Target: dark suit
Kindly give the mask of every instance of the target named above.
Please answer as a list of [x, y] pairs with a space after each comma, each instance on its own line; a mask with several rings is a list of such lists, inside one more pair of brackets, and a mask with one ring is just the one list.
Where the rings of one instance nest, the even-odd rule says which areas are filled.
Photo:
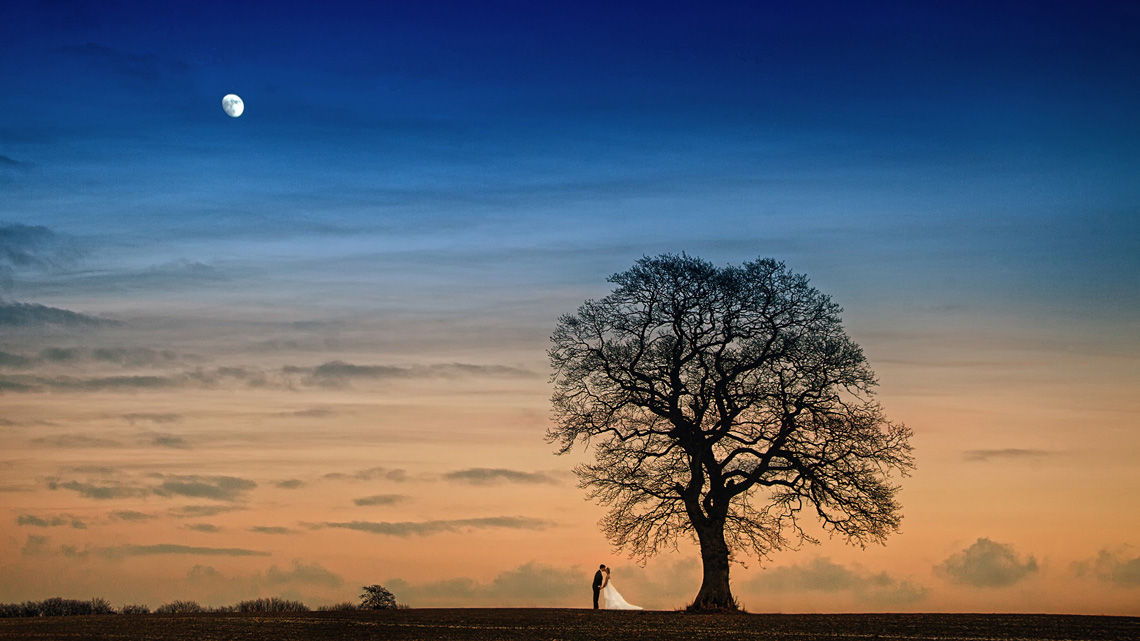
[[600, 569], [594, 575], [592, 587], [593, 589], [593, 609], [599, 609], [599, 597], [603, 580], [603, 574]]

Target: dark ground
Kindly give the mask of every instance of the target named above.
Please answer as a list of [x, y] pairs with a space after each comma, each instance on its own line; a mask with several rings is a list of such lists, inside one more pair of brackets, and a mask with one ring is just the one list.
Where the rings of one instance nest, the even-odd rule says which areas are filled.
[[187, 615], [117, 615], [0, 619], [0, 640], [117, 640], [182, 641], [344, 639], [499, 641], [512, 640], [540, 641], [571, 640], [627, 641], [634, 639], [701, 641], [774, 640], [942, 640], [963, 641], [986, 640], [1140, 640], [1140, 618], [1054, 615], [942, 614], [794, 615], [770, 614], [694, 614], [653, 611], [597, 611], [573, 609], [412, 609], [366, 612], [323, 612], [256, 614], [218, 613]]

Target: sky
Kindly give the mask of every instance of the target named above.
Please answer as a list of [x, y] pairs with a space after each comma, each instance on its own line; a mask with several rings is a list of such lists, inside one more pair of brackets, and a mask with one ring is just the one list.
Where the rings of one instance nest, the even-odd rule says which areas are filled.
[[[1140, 9], [1130, 2], [343, 2], [112, 2], [6, 0], [0, 10], [0, 603], [61, 596], [156, 606], [179, 598], [216, 606], [269, 595], [303, 600], [311, 606], [357, 600], [360, 586], [381, 583], [411, 607], [523, 606], [589, 607], [593, 568], [606, 562], [627, 601], [659, 610], [685, 606], [700, 587], [699, 553], [686, 541], [642, 564], [611, 548], [596, 525], [606, 508], [587, 501], [572, 472], [589, 449], [557, 457], [544, 436], [551, 422], [548, 340], [558, 317], [611, 290], [606, 278], [647, 255], [686, 252], [721, 265], [775, 257], [832, 298], [879, 379], [877, 396], [890, 420], [912, 427], [917, 469], [902, 480], [903, 527], [882, 546], [852, 547], [835, 538], [733, 566], [733, 592], [750, 612], [986, 611], [1140, 615], [1140, 45]], [[241, 95], [246, 112], [232, 119], [220, 107], [225, 93]]]

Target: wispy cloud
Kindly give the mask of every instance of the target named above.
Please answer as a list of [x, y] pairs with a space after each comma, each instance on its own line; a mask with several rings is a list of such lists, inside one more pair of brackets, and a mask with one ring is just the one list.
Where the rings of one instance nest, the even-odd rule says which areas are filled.
[[274, 486], [281, 489], [297, 489], [302, 487], [305, 485], [303, 481], [299, 479], [288, 479], [274, 483]]
[[541, 606], [561, 603], [566, 599], [582, 595], [579, 586], [588, 575], [574, 569], [566, 570], [535, 563], [528, 563], [501, 573], [488, 582], [478, 582], [470, 578], [462, 577], [421, 584], [414, 584], [400, 578], [386, 580], [385, 585], [400, 597], [401, 601], [416, 606], [462, 603], [471, 605], [492, 604], [508, 604], [518, 606]]
[[935, 567], [935, 571], [954, 583], [976, 587], [996, 588], [1009, 586], [1038, 571], [1037, 563], [1033, 555], [1022, 561], [1011, 545], [993, 542], [987, 538], [980, 538], [968, 548], [947, 558], [944, 562]]
[[32, 443], [38, 445], [44, 445], [57, 448], [114, 448], [123, 447], [123, 444], [115, 440], [79, 433], [72, 433], [32, 439]]
[[257, 483], [251, 480], [228, 476], [199, 476], [195, 475], [177, 476], [160, 476], [163, 480], [158, 486], [153, 489], [154, 494], [162, 496], [179, 496], [210, 499], [224, 501], [234, 501], [240, 498], [241, 494], [257, 487]]
[[208, 533], [217, 533], [223, 530], [220, 527], [212, 524], [202, 523], [192, 524], [186, 526], [186, 529], [199, 532]]
[[97, 500], [106, 500], [144, 497], [150, 494], [151, 490], [142, 487], [111, 481], [100, 483], [95, 483], [75, 481], [60, 482], [56, 481], [48, 481], [48, 488], [52, 490], [63, 489], [70, 490], [78, 493], [85, 498]]
[[110, 513], [110, 517], [115, 520], [134, 522], [140, 522], [152, 520], [158, 517], [153, 515], [141, 512], [130, 510], [121, 510]]
[[21, 549], [21, 556], [30, 557], [44, 556], [50, 553], [50, 540], [48, 536], [34, 535], [29, 535], [26, 540], [24, 545]]
[[59, 515], [43, 518], [28, 514], [24, 514], [17, 517], [17, 525], [26, 526], [43, 527], [41, 528], [68, 526], [75, 529], [86, 529], [87, 527], [83, 521], [76, 517], [66, 514]]
[[348, 473], [336, 472], [326, 473], [322, 478], [330, 480], [340, 480], [361, 481], [384, 480], [396, 482], [403, 482], [407, 480], [407, 474], [405, 470], [401, 469], [392, 469], [381, 467], [375, 467]]
[[333, 416], [337, 413], [334, 410], [326, 408], [312, 408], [310, 409], [287, 413], [288, 416], [292, 416], [306, 418], [324, 418]]
[[[16, 273], [22, 271], [49, 271], [74, 262], [80, 254], [78, 246], [72, 239], [59, 235], [47, 227], [18, 224], [0, 225], [0, 291], [4, 291], [11, 287]], [[25, 164], [3, 155], [0, 165], [7, 168], [26, 168]], [[4, 316], [0, 312], [0, 320]]]
[[219, 556], [238, 557], [263, 556], [270, 556], [269, 552], [239, 548], [226, 548], [198, 547], [164, 543], [165, 544], [141, 545], [127, 545], [98, 548], [93, 550], [97, 555], [107, 558], [114, 558], [161, 555]]
[[182, 420], [183, 415], [176, 413], [129, 413], [122, 416], [132, 425], [139, 423], [148, 423], [165, 424], [178, 422]]
[[298, 560], [294, 560], [292, 570], [282, 570], [273, 565], [266, 571], [264, 581], [271, 585], [294, 584], [334, 587], [341, 587], [345, 582], [343, 578], [317, 563], [304, 563]]
[[220, 505], [191, 505], [172, 508], [166, 512], [176, 518], [197, 518], [214, 516], [223, 513], [234, 511], [244, 510], [245, 508], [240, 506]]
[[376, 495], [354, 499], [353, 503], [358, 506], [380, 506], [393, 505], [407, 499], [405, 495], [391, 494]]
[[810, 592], [849, 592], [859, 601], [879, 605], [906, 605], [924, 600], [928, 589], [909, 581], [897, 579], [884, 572], [875, 573], [850, 568], [833, 562], [827, 558], [818, 558], [808, 563], [767, 569], [747, 583], [748, 588], [763, 593]]
[[284, 535], [295, 533], [295, 530], [280, 526], [254, 526], [248, 529], [251, 532], [263, 534]]
[[189, 444], [182, 437], [170, 434], [151, 434], [144, 438], [143, 444], [159, 447], [164, 447], [178, 449], [185, 449], [189, 448]]
[[346, 529], [381, 535], [395, 536], [404, 538], [414, 536], [428, 536], [440, 533], [480, 529], [500, 528], [522, 530], [540, 530], [555, 525], [551, 522], [535, 518], [502, 516], [481, 518], [448, 520], [437, 520], [414, 522], [374, 522], [364, 521], [342, 522], [328, 522], [310, 525], [309, 527]]
[[381, 365], [360, 365], [339, 361], [330, 361], [313, 367], [287, 366], [282, 369], [285, 374], [299, 376], [308, 384], [327, 386], [342, 386], [353, 380], [362, 379], [460, 378], [465, 377], [535, 377], [535, 373], [524, 369], [500, 365], [481, 365], [458, 363], [405, 366]]
[[93, 327], [107, 325], [118, 325], [117, 321], [103, 319], [64, 309], [30, 303], [8, 302], [0, 301], [0, 327], [44, 327], [57, 326], [73, 328], [84, 327]]
[[557, 484], [558, 480], [544, 473], [527, 472], [498, 468], [472, 468], [447, 473], [443, 477], [449, 481], [479, 485], [491, 485], [506, 482], [524, 484]]
[[1007, 448], [1005, 449], [989, 449], [969, 450], [963, 453], [964, 460], [974, 462], [987, 462], [993, 460], [1033, 460], [1048, 457], [1055, 453], [1045, 450], [1031, 449]]
[[1093, 576], [1103, 582], [1120, 587], [1133, 588], [1140, 586], [1140, 556], [1132, 557], [1127, 554], [1106, 550], [1100, 551], [1096, 558], [1074, 564], [1077, 576]]

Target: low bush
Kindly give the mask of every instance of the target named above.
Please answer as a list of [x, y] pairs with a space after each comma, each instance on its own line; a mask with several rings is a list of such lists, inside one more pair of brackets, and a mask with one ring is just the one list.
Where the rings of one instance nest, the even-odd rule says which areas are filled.
[[345, 602], [329, 605], [324, 605], [317, 607], [318, 611], [324, 612], [347, 611], [354, 611], [360, 609], [357, 605], [351, 602]]
[[147, 605], [131, 604], [126, 604], [119, 610], [123, 614], [149, 614], [150, 610]]
[[310, 608], [303, 604], [302, 602], [283, 599], [275, 597], [243, 601], [237, 604], [237, 611], [242, 612], [303, 612], [310, 611]]
[[155, 609], [155, 613], [162, 614], [184, 614], [201, 613], [207, 611], [201, 605], [194, 601], [188, 601], [176, 600], [172, 602], [164, 604]]
[[92, 599], [88, 601], [55, 597], [39, 601], [28, 601], [18, 604], [0, 604], [0, 618], [55, 616], [90, 615], [115, 614], [115, 609], [106, 601], [100, 598]]

